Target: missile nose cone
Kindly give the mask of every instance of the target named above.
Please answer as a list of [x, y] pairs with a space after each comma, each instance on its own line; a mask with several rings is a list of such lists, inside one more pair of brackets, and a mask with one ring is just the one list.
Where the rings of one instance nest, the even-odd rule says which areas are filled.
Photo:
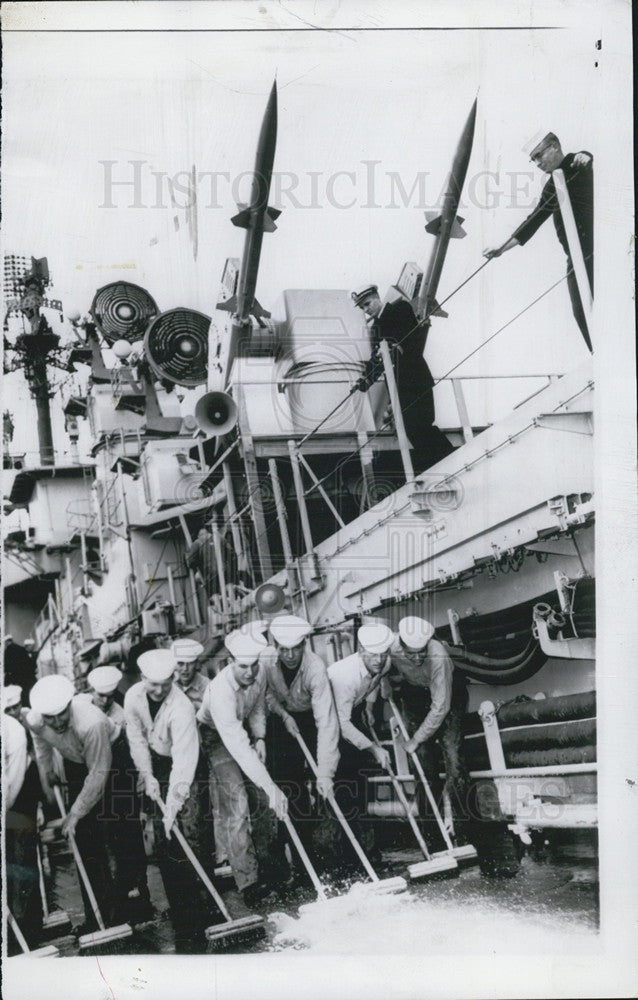
[[267, 105], [265, 117], [270, 120], [270, 122], [276, 129], [277, 121], [277, 90], [276, 77], [272, 86]]
[[467, 119], [464, 130], [465, 135], [471, 132], [473, 134], [474, 129], [476, 120], [477, 110], [478, 95], [474, 100]]

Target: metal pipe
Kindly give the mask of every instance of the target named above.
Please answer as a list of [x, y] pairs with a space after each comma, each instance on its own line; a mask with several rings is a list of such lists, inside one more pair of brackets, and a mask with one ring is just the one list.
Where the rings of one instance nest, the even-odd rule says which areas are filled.
[[130, 527], [122, 467], [121, 463], [118, 463], [117, 470], [117, 478], [120, 490], [123, 523], [127, 545], [131, 572], [130, 575], [131, 586], [130, 591], [132, 602], [135, 606], [131, 609], [134, 614], [139, 611], [140, 603], [140, 596], [138, 591], [134, 560], [131, 540]]
[[268, 459], [269, 470], [275, 503], [278, 523], [282, 544], [283, 553], [286, 564], [291, 564], [293, 560], [293, 556], [287, 524], [286, 517], [286, 511], [275, 459]]
[[166, 565], [167, 581], [169, 596], [173, 608], [177, 607], [177, 601], [176, 597], [174, 580], [172, 566], [167, 563]]
[[67, 597], [69, 604], [68, 614], [72, 613], [74, 606], [74, 597], [72, 579], [71, 563], [68, 555], [65, 555], [64, 559], [65, 563], [65, 576], [67, 587]]
[[301, 452], [297, 451], [298, 458], [303, 464], [320, 494], [341, 527], [345, 527], [345, 523], [334, 506], [317, 477], [316, 476]]
[[484, 778], [534, 777], [555, 776], [566, 774], [591, 773], [597, 773], [597, 762], [578, 763], [559, 765], [536, 766], [524, 768], [511, 768], [502, 770], [498, 769], [474, 770], [470, 772], [471, 777]]
[[96, 520], [98, 535], [100, 569], [104, 572], [106, 568], [104, 553], [104, 541], [103, 524], [101, 506], [96, 483], [92, 488], [96, 513]]
[[472, 440], [474, 436], [462, 386], [460, 379], [454, 378], [450, 379], [453, 390], [460, 423], [465, 443]]
[[191, 586], [193, 610], [194, 623], [197, 627], [202, 625], [202, 620], [197, 591], [197, 586], [195, 576], [193, 571], [189, 569], [189, 581]]
[[226, 589], [226, 579], [224, 570], [223, 557], [220, 532], [217, 525], [214, 521], [211, 525], [213, 540], [215, 562], [219, 583], [219, 588], [224, 614], [229, 614], [230, 609]]
[[299, 466], [299, 458], [294, 440], [288, 440], [288, 448], [290, 456], [295, 490], [306, 551], [309, 555], [314, 553], [314, 548], [304, 489]]
[[80, 532], [81, 556], [81, 565], [83, 582], [82, 587], [84, 596], [88, 596], [88, 586], [89, 580], [87, 572], [87, 553], [86, 540], [84, 532]]
[[249, 566], [244, 545], [243, 537], [240, 524], [237, 518], [237, 509], [235, 501], [232, 477], [228, 463], [223, 463], [223, 472], [229, 516], [229, 521], [235, 549], [237, 557], [238, 568], [240, 572], [249, 572]]
[[381, 340], [380, 351], [383, 362], [386, 381], [390, 398], [391, 407], [394, 419], [406, 482], [410, 483], [414, 481], [415, 476], [410, 453], [410, 444], [405, 429], [389, 348], [386, 340]]

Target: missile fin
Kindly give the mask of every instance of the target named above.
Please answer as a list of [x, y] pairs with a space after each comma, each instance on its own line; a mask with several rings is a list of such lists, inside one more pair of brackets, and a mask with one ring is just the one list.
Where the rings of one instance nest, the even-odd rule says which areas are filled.
[[436, 316], [442, 318], [448, 318], [449, 314], [445, 310], [440, 307], [436, 301], [433, 304], [434, 308], [430, 312], [430, 316]]
[[249, 229], [251, 222], [251, 213], [247, 205], [239, 202], [237, 206], [240, 211], [234, 216], [231, 219], [232, 224], [240, 228]]
[[426, 211], [425, 215], [427, 222], [425, 227], [425, 231], [433, 235], [439, 235], [441, 227], [442, 216], [434, 212]]
[[264, 215], [264, 222], [263, 226], [264, 232], [274, 232], [277, 228], [274, 221], [281, 215], [281, 210], [268, 206]]
[[231, 313], [235, 311], [237, 306], [237, 299], [234, 295], [229, 298], [221, 302], [217, 303], [216, 308], [222, 311], [231, 312]]
[[258, 320], [262, 318], [271, 318], [271, 313], [263, 308], [256, 298], [253, 301], [252, 307], [250, 311], [253, 316]]
[[464, 221], [464, 217], [456, 216], [451, 228], [450, 235], [451, 238], [464, 238], [467, 234], [461, 225]]

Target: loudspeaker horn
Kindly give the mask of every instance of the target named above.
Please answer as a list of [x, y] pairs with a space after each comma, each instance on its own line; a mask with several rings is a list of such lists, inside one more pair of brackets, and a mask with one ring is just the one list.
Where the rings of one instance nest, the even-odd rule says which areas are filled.
[[194, 417], [199, 427], [206, 435], [214, 437], [222, 436], [234, 427], [237, 421], [238, 412], [236, 404], [230, 395], [222, 391], [208, 391], [198, 399], [194, 409]]

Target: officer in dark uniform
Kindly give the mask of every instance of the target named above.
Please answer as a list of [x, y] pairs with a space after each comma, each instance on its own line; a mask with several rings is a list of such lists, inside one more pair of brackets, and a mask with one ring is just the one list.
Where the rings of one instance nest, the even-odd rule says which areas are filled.
[[548, 218], [552, 217], [558, 238], [567, 256], [567, 282], [574, 316], [589, 350], [592, 351], [592, 345], [569, 250], [568, 242], [555, 188], [552, 172], [558, 169], [563, 171], [591, 289], [593, 295], [593, 155], [586, 151], [564, 154], [556, 134], [549, 132], [530, 149], [530, 157], [533, 163], [550, 176], [543, 189], [538, 204], [502, 246], [484, 250], [484, 256], [491, 260], [517, 245], [524, 245]]
[[36, 661], [25, 645], [18, 645], [10, 634], [4, 636], [4, 650], [3, 654], [4, 668], [4, 685], [16, 685], [22, 688], [23, 697], [27, 698], [36, 680]]
[[421, 471], [451, 452], [453, 448], [439, 429], [434, 426], [435, 413], [433, 392], [434, 380], [423, 355], [428, 326], [419, 322], [409, 302], [403, 298], [382, 304], [376, 285], [370, 285], [352, 294], [352, 301], [367, 315], [372, 339], [372, 354], [359, 385], [360, 391], [366, 391], [383, 373], [382, 361], [378, 353], [382, 339], [388, 342], [391, 352], [395, 376], [405, 429], [413, 449], [412, 458], [415, 471]]

